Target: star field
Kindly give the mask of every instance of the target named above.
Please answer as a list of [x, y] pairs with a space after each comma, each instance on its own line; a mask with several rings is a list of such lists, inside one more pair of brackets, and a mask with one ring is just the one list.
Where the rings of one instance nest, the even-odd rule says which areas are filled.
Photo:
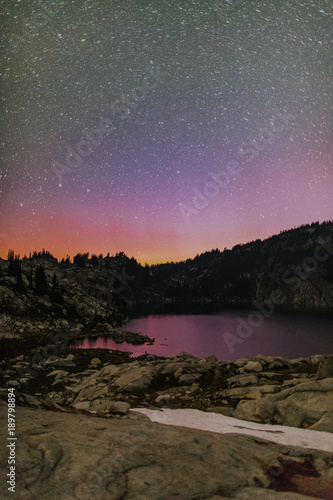
[[[136, 0], [107, 2], [96, 0], [10, 2], [0, 1], [3, 63], [0, 78], [2, 92], [0, 197], [0, 256], [6, 258], [9, 247], [22, 254], [45, 248], [58, 257], [89, 251], [96, 254], [122, 251], [144, 263], [186, 259], [207, 250], [226, 247], [271, 235], [300, 224], [332, 219], [333, 201], [331, 86], [332, 48], [332, 5], [328, 0], [304, 1], [206, 0]], [[228, 170], [231, 161], [238, 166]]]

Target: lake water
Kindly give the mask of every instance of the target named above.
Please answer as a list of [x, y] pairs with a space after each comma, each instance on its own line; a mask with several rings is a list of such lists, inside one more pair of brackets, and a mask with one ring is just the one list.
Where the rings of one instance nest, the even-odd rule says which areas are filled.
[[314, 315], [297, 313], [274, 313], [271, 317], [263, 319], [261, 326], [255, 326], [255, 321], [260, 322], [259, 318], [249, 317], [250, 311], [238, 311], [224, 311], [211, 314], [176, 314], [152, 315], [130, 320], [122, 329], [141, 333], [155, 339], [154, 345], [133, 345], [125, 343], [117, 344], [111, 340], [100, 337], [96, 339], [85, 339], [77, 346], [83, 348], [99, 348], [116, 349], [132, 352], [134, 357], [147, 353], [159, 356], [173, 357], [183, 350], [200, 358], [214, 354], [220, 361], [231, 360], [258, 355], [282, 356], [288, 358], [306, 357], [316, 354], [333, 354], [333, 316]]

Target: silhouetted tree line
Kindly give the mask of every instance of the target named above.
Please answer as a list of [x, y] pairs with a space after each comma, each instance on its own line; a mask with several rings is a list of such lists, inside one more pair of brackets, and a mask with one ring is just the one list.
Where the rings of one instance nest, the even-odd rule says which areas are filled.
[[[182, 262], [170, 262], [163, 264], [141, 266], [134, 257], [128, 258], [123, 251], [110, 255], [82, 253], [75, 254], [72, 265], [69, 256], [61, 261], [61, 265], [82, 268], [88, 267], [92, 268], [105, 267], [120, 273], [125, 270], [126, 274], [135, 276], [135, 281], [130, 282], [130, 288], [139, 300], [141, 290], [150, 290], [160, 296], [177, 300], [184, 299], [189, 301], [202, 298], [207, 298], [212, 300], [245, 301], [255, 293], [258, 276], [269, 276], [275, 273], [279, 274], [289, 266], [298, 265], [305, 257], [309, 257], [317, 245], [317, 238], [332, 235], [333, 221], [326, 221], [322, 224], [316, 222], [287, 230], [264, 240], [258, 239], [249, 243], [236, 245], [231, 249], [226, 249], [222, 251], [217, 248]], [[34, 280], [32, 274], [28, 277], [29, 285], [37, 295], [49, 294], [52, 301], [61, 302], [62, 295], [57, 276], [53, 277], [52, 286], [48, 285], [43, 265], [39, 264], [36, 270]], [[22, 291], [26, 288], [22, 278], [22, 269], [20, 256], [9, 250], [8, 255], [8, 274], [16, 278], [16, 289]], [[322, 279], [333, 283], [333, 258], [319, 264]], [[57, 260], [48, 252], [44, 250], [30, 255], [28, 259], [44, 258]], [[121, 295], [114, 300], [121, 300]]]

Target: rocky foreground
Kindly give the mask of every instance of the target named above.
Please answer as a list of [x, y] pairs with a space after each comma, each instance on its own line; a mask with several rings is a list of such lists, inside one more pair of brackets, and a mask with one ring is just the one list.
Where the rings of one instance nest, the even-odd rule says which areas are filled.
[[262, 356], [230, 362], [218, 362], [214, 355], [200, 360], [184, 352], [173, 358], [157, 358], [149, 354], [134, 360], [120, 351], [67, 349], [47, 359], [38, 356], [31, 368], [31, 353], [23, 354], [15, 358], [4, 360], [2, 366], [2, 386], [15, 387], [19, 404], [43, 408], [60, 408], [67, 412], [78, 411], [101, 416], [127, 415], [130, 408], [147, 407], [194, 408], [254, 422], [285, 425], [333, 433], [333, 356], [315, 356], [293, 360]]
[[[234, 434], [220, 435], [210, 432], [162, 425], [140, 420], [141, 416], [133, 414], [131, 419], [103, 419], [81, 414], [74, 414], [19, 407], [16, 412], [17, 436], [16, 490], [15, 494], [2, 487], [1, 499], [16, 498], [27, 500], [88, 500], [92, 499], [115, 500], [125, 499], [150, 500], [220, 500], [224, 499], [253, 500], [271, 500], [332, 499], [332, 455], [326, 452], [278, 445], [253, 437]], [[5, 403], [0, 401], [0, 415], [3, 429], [6, 425], [7, 414]], [[1, 474], [4, 478], [7, 468], [7, 458], [3, 452], [0, 459]], [[1, 448], [6, 449], [6, 436], [1, 432]]]
[[[215, 356], [199, 359], [184, 352], [173, 358], [157, 358], [149, 354], [133, 360], [125, 352], [100, 349], [68, 349], [58, 350], [47, 358], [36, 349], [2, 360], [1, 372], [0, 411], [4, 429], [6, 425], [7, 387], [14, 387], [16, 395], [17, 455], [17, 499], [41, 499], [88, 500], [93, 498], [114, 499], [194, 499], [218, 500], [222, 498], [251, 499], [333, 499], [333, 467], [332, 452], [322, 451], [313, 435], [331, 436], [333, 432], [333, 356], [315, 356], [290, 360], [281, 358], [258, 356], [233, 362], [219, 362]], [[306, 445], [299, 447], [292, 438], [286, 447], [251, 435], [230, 434], [220, 435], [216, 433], [153, 423], [143, 414], [145, 409], [161, 413], [160, 408], [202, 410], [207, 417], [218, 414], [243, 420], [243, 424], [233, 427], [240, 432], [253, 425], [244, 421], [274, 425], [259, 436], [277, 435], [282, 432], [276, 424], [315, 431], [307, 434]], [[3, 453], [0, 463], [2, 472], [8, 467], [6, 457]], [[5, 492], [0, 498], [10, 498], [10, 492]], [[5, 441], [5, 433], [1, 433], [1, 439]]]

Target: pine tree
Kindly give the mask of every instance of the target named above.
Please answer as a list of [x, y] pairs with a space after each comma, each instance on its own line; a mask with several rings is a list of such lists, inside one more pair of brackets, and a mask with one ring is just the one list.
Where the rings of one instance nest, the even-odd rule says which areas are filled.
[[41, 296], [45, 295], [47, 293], [48, 289], [46, 278], [45, 271], [43, 266], [39, 265], [36, 270], [36, 277], [35, 294]]
[[98, 258], [94, 253], [91, 257], [90, 262], [93, 266], [97, 267], [99, 263]]
[[16, 278], [15, 290], [21, 293], [25, 291], [26, 291], [26, 286], [23, 281], [22, 276], [22, 271], [21, 264], [19, 264], [18, 267], [17, 271]]
[[7, 261], [8, 259], [8, 274], [11, 276], [17, 277], [17, 274], [21, 265], [20, 260], [20, 254], [16, 255], [14, 254], [14, 250], [10, 249], [8, 252]]
[[59, 282], [56, 273], [54, 273], [52, 281], [52, 286], [51, 291], [49, 295], [50, 299], [54, 302], [60, 304], [64, 302], [64, 300], [61, 293], [61, 287], [59, 286]]

